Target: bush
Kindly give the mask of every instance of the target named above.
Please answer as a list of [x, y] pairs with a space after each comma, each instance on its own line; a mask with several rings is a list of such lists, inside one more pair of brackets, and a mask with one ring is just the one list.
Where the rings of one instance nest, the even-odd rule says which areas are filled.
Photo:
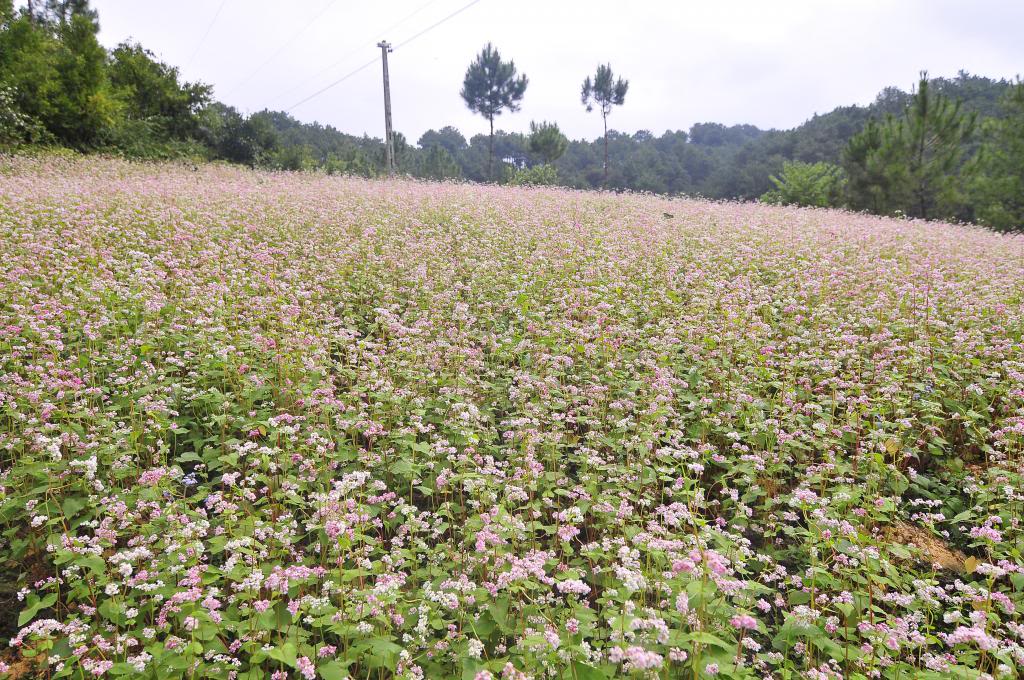
[[168, 136], [159, 122], [148, 119], [123, 119], [107, 130], [104, 140], [106, 149], [111, 153], [128, 158], [156, 160], [170, 160], [182, 158], [201, 159], [207, 155], [207, 149], [199, 142], [189, 139], [177, 139]]
[[509, 184], [519, 186], [534, 185], [532, 186], [557, 185], [559, 181], [557, 169], [552, 165], [545, 164], [515, 170], [511, 175], [508, 181]]
[[811, 164], [797, 161], [786, 161], [780, 177], [773, 175], [769, 178], [776, 188], [762, 195], [760, 201], [767, 203], [781, 205], [793, 205], [815, 207], [832, 207], [840, 204], [840, 198], [846, 181], [842, 169], [829, 163], [819, 162]]
[[26, 143], [47, 143], [51, 141], [50, 137], [39, 123], [21, 111], [16, 102], [16, 91], [14, 87], [0, 85], [0, 150], [12, 149]]

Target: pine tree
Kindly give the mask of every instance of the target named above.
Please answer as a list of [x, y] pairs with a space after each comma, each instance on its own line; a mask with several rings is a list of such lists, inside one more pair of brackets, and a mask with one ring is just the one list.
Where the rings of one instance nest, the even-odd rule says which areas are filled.
[[923, 73], [917, 90], [899, 128], [902, 142], [908, 147], [907, 172], [912, 202], [908, 213], [926, 219], [938, 216], [944, 205], [956, 200], [956, 180], [964, 154], [963, 146], [974, 132], [976, 115], [965, 115], [961, 110], [961, 101], [953, 102], [944, 96], [930, 94], [927, 75]]
[[861, 132], [852, 137], [844, 150], [843, 163], [847, 178], [846, 189], [846, 202], [849, 208], [879, 214], [890, 214], [896, 210], [899, 203], [894, 194], [901, 183], [896, 178], [900, 173], [897, 149], [885, 134], [886, 129], [897, 124], [890, 115], [882, 125], [876, 119], [869, 119]]
[[920, 81], [902, 115], [898, 117], [888, 116], [882, 124], [870, 123], [850, 141], [844, 153], [849, 177], [850, 206], [856, 208], [865, 208], [881, 214], [901, 213], [924, 219], [959, 216], [961, 173], [967, 143], [974, 131], [976, 116], [962, 112], [961, 104], [931, 91], [926, 73], [922, 73]]
[[981, 223], [1002, 231], [1024, 230], [1024, 81], [1019, 81], [1001, 102], [1005, 117], [988, 120], [984, 129], [984, 141], [972, 174], [970, 191], [972, 202], [976, 207], [976, 217]]
[[604, 185], [608, 182], [608, 139], [607, 116], [611, 111], [613, 105], [622, 105], [630, 83], [620, 77], [616, 80], [609, 64], [598, 66], [593, 82], [588, 75], [583, 84], [581, 94], [581, 100], [589, 113], [597, 105], [602, 115], [604, 126]]
[[489, 42], [468, 68], [465, 75], [461, 95], [469, 109], [483, 116], [489, 121], [490, 129], [488, 156], [488, 180], [493, 178], [494, 118], [507, 109], [511, 112], [518, 111], [528, 83], [528, 78], [524, 75], [517, 76], [517, 70], [513, 61], [503, 62], [499, 53]]
[[531, 132], [528, 141], [529, 147], [531, 152], [540, 156], [544, 164], [549, 165], [553, 163], [564, 154], [568, 146], [568, 141], [556, 123], [549, 123], [545, 121], [538, 124], [531, 121], [530, 126]]

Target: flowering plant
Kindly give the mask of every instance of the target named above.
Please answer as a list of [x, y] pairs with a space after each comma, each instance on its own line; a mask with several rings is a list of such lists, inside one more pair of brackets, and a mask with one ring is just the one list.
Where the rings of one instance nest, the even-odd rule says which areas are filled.
[[1024, 437], [1024, 241], [971, 228], [822, 211], [554, 190], [428, 184], [99, 160], [13, 160], [0, 181], [0, 572], [13, 595], [0, 605], [0, 677], [377, 678], [876, 678], [1014, 677], [1024, 665], [1021, 456]]

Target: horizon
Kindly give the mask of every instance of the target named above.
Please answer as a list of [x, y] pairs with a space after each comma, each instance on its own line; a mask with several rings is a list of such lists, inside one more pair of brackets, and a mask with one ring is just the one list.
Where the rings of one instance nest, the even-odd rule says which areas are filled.
[[[467, 110], [458, 93], [467, 64], [489, 40], [531, 80], [520, 112], [497, 117], [495, 127], [510, 132], [526, 132], [531, 120], [554, 120], [571, 139], [591, 140], [600, 136], [600, 115], [586, 112], [579, 101], [579, 83], [600, 63], [610, 62], [616, 73], [631, 81], [626, 102], [609, 116], [609, 128], [625, 134], [688, 130], [696, 123], [749, 124], [764, 130], [788, 130], [840, 106], [869, 105], [886, 86], [908, 91], [923, 69], [933, 77], [953, 78], [961, 71], [996, 79], [1012, 79], [1024, 72], [1024, 45], [1015, 39], [1013, 27], [1024, 23], [1024, 6], [990, 0], [967, 10], [953, 2], [867, 3], [850, 8], [839, 3], [792, 2], [782, 10], [739, 1], [713, 7], [689, 8], [653, 2], [668, 18], [654, 26], [638, 13], [583, 12], [585, 29], [564, 32], [566, 51], [554, 46], [546, 33], [563, 24], [557, 17], [580, 16], [576, 0], [557, 5], [543, 22], [521, 4], [513, 10], [489, 0], [409, 0], [385, 11], [323, 0], [301, 13], [276, 14], [274, 23], [265, 20], [274, 3], [196, 2], [154, 7], [122, 0], [96, 0], [102, 44], [109, 48], [129, 38], [140, 43], [165, 62], [180, 69], [184, 79], [212, 84], [215, 98], [247, 114], [261, 110], [284, 111], [304, 123], [317, 122], [354, 136], [383, 137], [383, 99], [378, 39], [397, 45], [415, 38], [389, 56], [395, 130], [414, 144], [426, 130], [454, 126], [467, 138], [486, 131], [486, 121]], [[345, 81], [296, 106], [313, 92], [350, 73]], [[837, 41], [823, 28], [848, 31], [846, 39]], [[680, 55], [690, 67], [680, 74], [673, 69]], [[662, 52], [649, 55], [643, 44], [661, 44]], [[665, 35], [683, 39], [666, 46]], [[353, 28], [337, 32], [340, 21]], [[714, 98], [690, 93], [717, 93]], [[741, 10], [739, 22], [730, 14]]]

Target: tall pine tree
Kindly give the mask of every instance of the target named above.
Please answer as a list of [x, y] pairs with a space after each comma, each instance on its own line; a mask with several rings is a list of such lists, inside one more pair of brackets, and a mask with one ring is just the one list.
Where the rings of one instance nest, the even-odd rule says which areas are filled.
[[609, 64], [598, 66], [594, 79], [587, 76], [582, 86], [581, 95], [581, 100], [589, 113], [595, 106], [601, 111], [604, 127], [604, 175], [603, 182], [607, 185], [608, 175], [608, 138], [607, 117], [611, 111], [613, 106], [622, 106], [628, 89], [629, 82], [620, 78], [616, 79]]
[[900, 213], [925, 219], [960, 217], [960, 207], [963, 203], [961, 177], [966, 145], [974, 130], [977, 116], [962, 112], [961, 104], [931, 91], [926, 73], [922, 73], [919, 83], [901, 117], [888, 116], [882, 124], [870, 123], [849, 142], [844, 155], [848, 175], [851, 206], [885, 214]]
[[506, 109], [512, 112], [518, 111], [529, 80], [525, 75], [517, 75], [517, 70], [513, 61], [503, 62], [499, 53], [489, 42], [468, 68], [465, 75], [461, 95], [469, 109], [487, 118], [490, 126], [488, 153], [488, 180], [493, 179], [494, 119]]

